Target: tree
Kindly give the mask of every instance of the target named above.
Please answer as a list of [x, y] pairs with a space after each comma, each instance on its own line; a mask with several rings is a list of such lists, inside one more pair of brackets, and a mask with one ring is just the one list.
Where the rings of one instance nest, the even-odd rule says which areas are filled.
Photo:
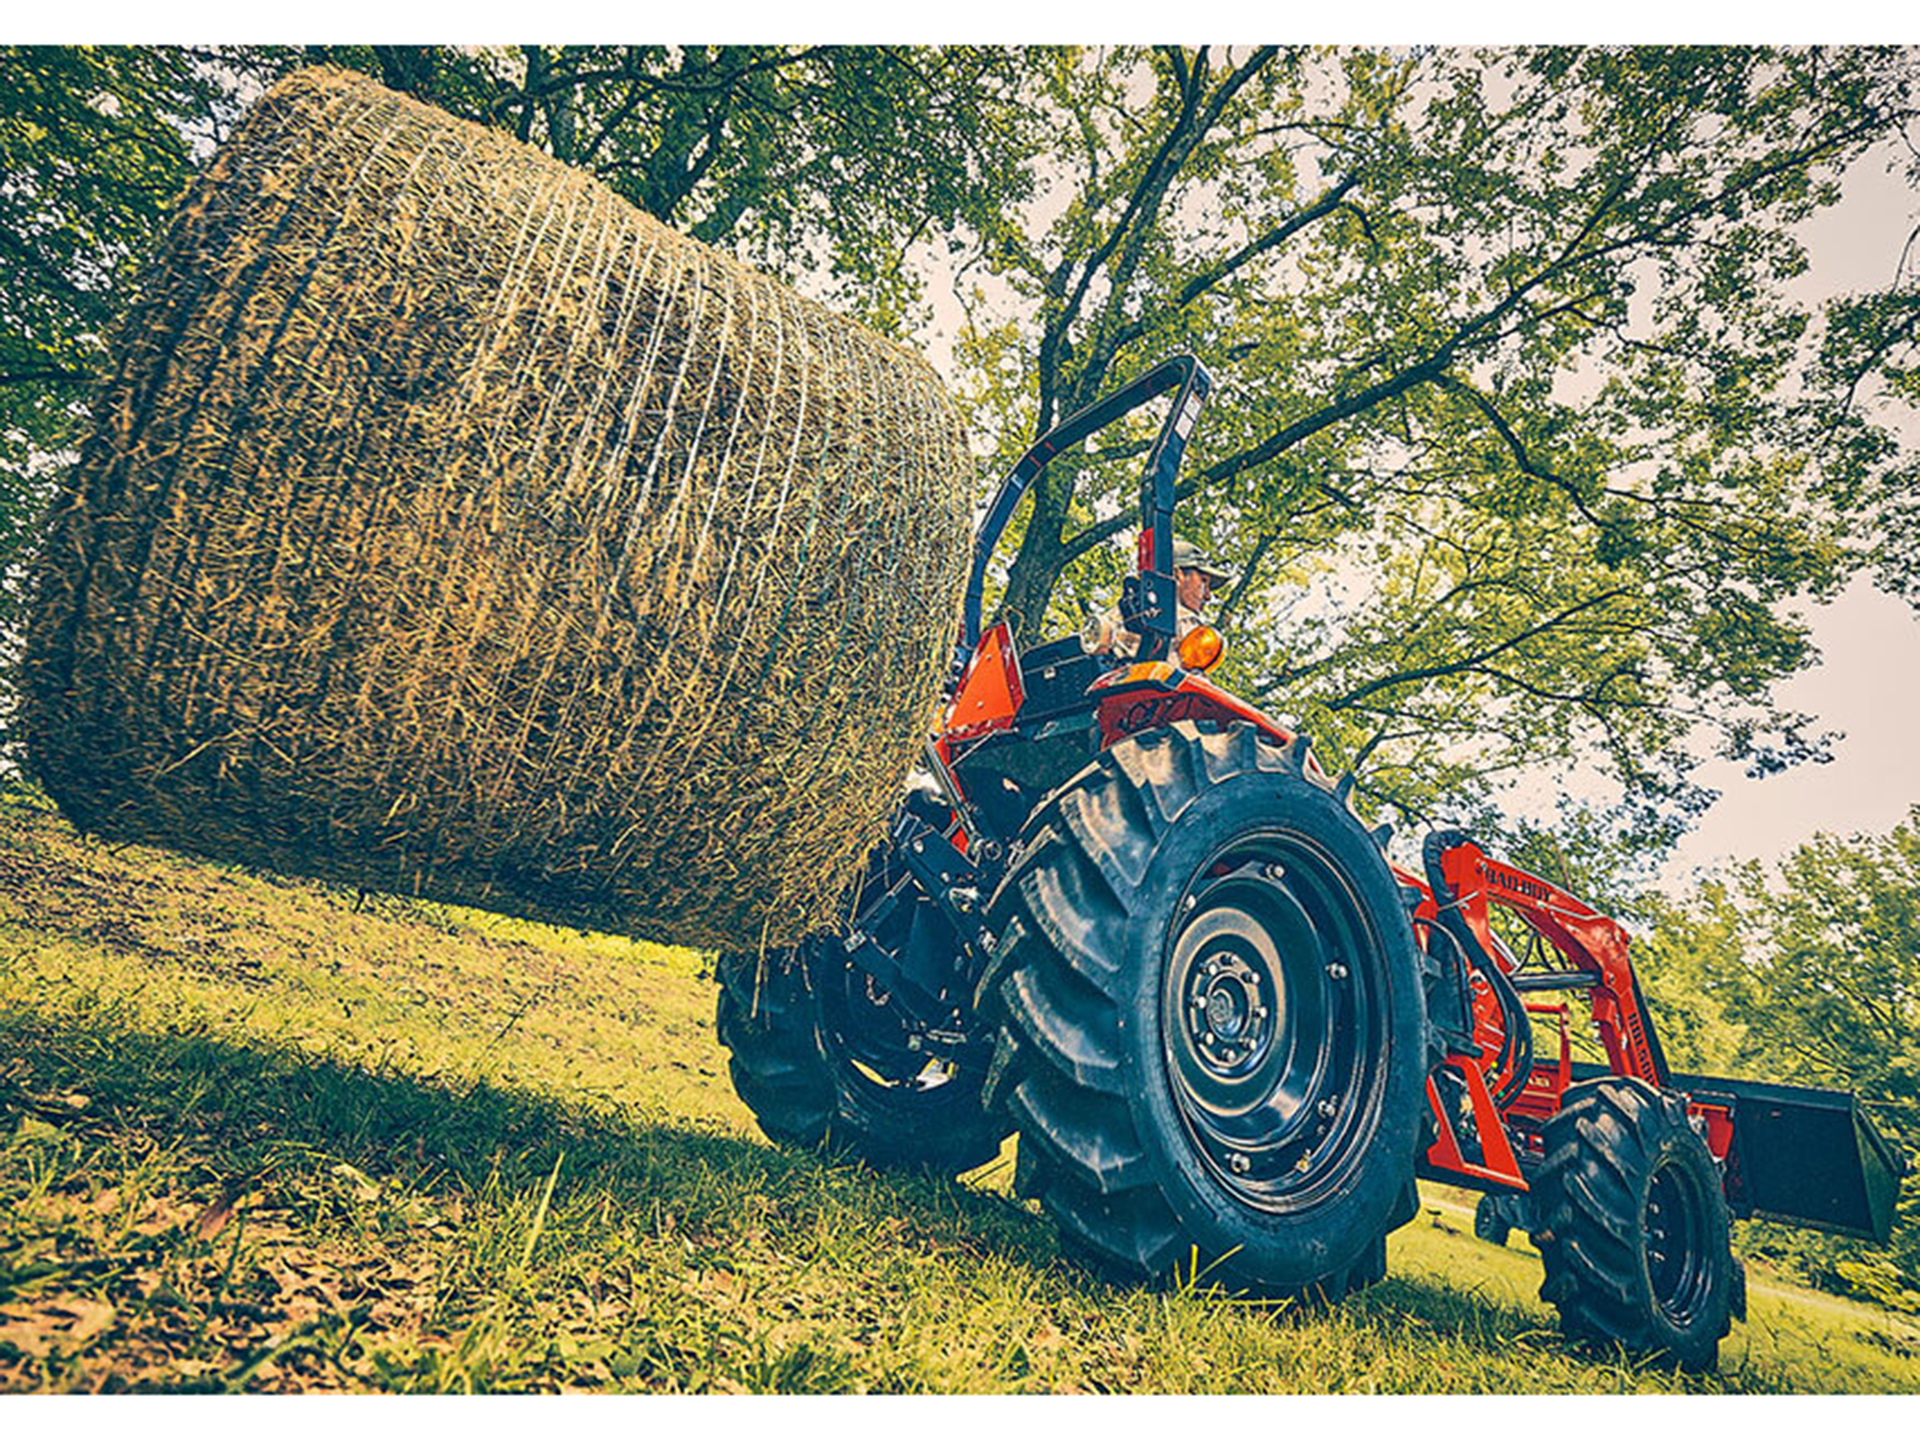
[[486, 49], [418, 46], [320, 47], [227, 53], [221, 60], [264, 83], [299, 64], [330, 63], [360, 69], [457, 115], [501, 128], [586, 171], [663, 222], [789, 279], [811, 284], [825, 278], [831, 299], [889, 334], [903, 334], [918, 317], [924, 278], [908, 258], [915, 243], [974, 228], [1027, 195], [1038, 133], [1025, 98], [1028, 70], [1043, 53], [988, 47], [814, 46], [527, 46]]
[[1632, 948], [1635, 971], [1650, 1006], [1670, 1065], [1688, 1073], [1779, 1079], [1782, 1072], [1770, 1070], [1749, 1022], [1756, 1013], [1756, 994], [1750, 978], [1740, 966], [1742, 917], [1723, 880], [1703, 882], [1683, 903], [1655, 894], [1647, 897]]
[[1746, 931], [1745, 962], [1754, 991], [1746, 1019], [1753, 1041], [1787, 1072], [1815, 1083], [1860, 1090], [1888, 1124], [1920, 1137], [1920, 806], [1885, 836], [1817, 836], [1783, 861], [1774, 886], [1756, 861], [1737, 872], [1737, 893]]
[[[0, 52], [0, 298], [0, 666], [11, 658], [24, 554], [59, 457], [74, 433], [104, 335], [122, 305], [125, 284], [161, 228], [169, 207], [195, 168], [195, 146], [208, 140], [223, 114], [221, 84], [180, 50], [8, 46]], [[0, 685], [0, 736], [11, 716], [11, 686]]]
[[[1880, 836], [1817, 836], [1782, 861], [1774, 872], [1754, 861], [1700, 888], [1683, 905], [1661, 904], [1657, 923], [1636, 947], [1636, 965], [1667, 1022], [1669, 992], [1684, 1003], [1675, 1010], [1681, 1054], [1692, 1054], [1720, 1072], [1842, 1089], [1856, 1094], [1880, 1132], [1911, 1157], [1920, 1138], [1920, 805], [1903, 822]], [[1884, 1250], [1861, 1243], [1756, 1225], [1749, 1245], [1813, 1272], [1824, 1272], [1891, 1304], [1920, 1308], [1920, 1168], [1903, 1183], [1892, 1244]]]
[[[1808, 365], [1813, 318], [1787, 287], [1806, 261], [1793, 226], [1838, 196], [1838, 176], [1862, 153], [1903, 135], [1914, 114], [1913, 57], [1869, 50], [1185, 51], [1167, 48], [1057, 59], [1046, 87], [1060, 195], [1033, 225], [1008, 212], [984, 234], [979, 264], [1010, 287], [1015, 313], [996, 322], [981, 290], [965, 345], [973, 415], [1009, 456], [1034, 432], [1175, 348], [1198, 351], [1220, 379], [1185, 485], [1181, 527], [1233, 559], [1242, 573], [1221, 611], [1243, 622], [1225, 673], [1247, 693], [1291, 710], [1329, 755], [1362, 771], [1362, 792], [1415, 818], [1484, 805], [1505, 773], [1597, 755], [1620, 784], [1642, 842], [1666, 841], [1707, 798], [1689, 781], [1699, 732], [1759, 772], [1820, 756], [1823, 739], [1771, 701], [1772, 682], [1812, 662], [1806, 629], [1781, 611], [1787, 596], [1827, 594], [1890, 545], [1844, 510], [1847, 498], [1890, 494], [1887, 440], [1855, 410], [1823, 448], [1805, 443], [1851, 385], [1901, 379], [1914, 339], [1905, 292], [1869, 298]], [[1005, 573], [1004, 610], [1031, 631], [1102, 603], [1123, 561], [1109, 542], [1131, 530], [1133, 437], [1048, 468]]]

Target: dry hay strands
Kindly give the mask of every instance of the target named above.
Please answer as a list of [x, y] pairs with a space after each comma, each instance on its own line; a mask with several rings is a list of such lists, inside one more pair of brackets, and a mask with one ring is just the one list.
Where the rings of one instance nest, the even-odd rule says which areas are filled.
[[641, 213], [597, 183], [533, 150], [341, 71], [296, 74], [265, 96], [185, 201], [117, 337], [93, 432], [52, 516], [25, 669], [31, 761], [49, 791], [84, 828], [326, 879], [709, 946], [785, 941], [829, 919], [898, 792], [935, 706], [966, 567], [971, 466], [949, 398], [921, 359]]

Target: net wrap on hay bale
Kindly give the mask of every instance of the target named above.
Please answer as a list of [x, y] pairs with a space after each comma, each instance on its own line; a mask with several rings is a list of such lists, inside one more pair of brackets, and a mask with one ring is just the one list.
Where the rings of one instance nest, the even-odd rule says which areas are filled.
[[25, 668], [30, 759], [50, 794], [84, 828], [326, 879], [703, 945], [779, 943], [829, 919], [891, 807], [932, 716], [967, 564], [971, 462], [949, 398], [922, 359], [639, 212], [597, 182], [529, 148], [341, 71], [305, 71], [269, 91], [186, 199], [117, 336], [93, 431], [51, 518]]

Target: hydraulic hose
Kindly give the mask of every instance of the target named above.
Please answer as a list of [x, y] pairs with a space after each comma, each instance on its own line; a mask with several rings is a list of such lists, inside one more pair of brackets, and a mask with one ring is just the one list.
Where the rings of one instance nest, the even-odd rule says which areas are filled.
[[1504, 1079], [1492, 1098], [1502, 1109], [1518, 1095], [1530, 1076], [1533, 1059], [1532, 1025], [1521, 998], [1504, 969], [1484, 947], [1459, 911], [1459, 896], [1445, 878], [1441, 859], [1445, 852], [1472, 840], [1470, 836], [1456, 828], [1430, 832], [1423, 843], [1423, 866], [1436, 908], [1438, 925], [1454, 940], [1466, 962], [1486, 980], [1501, 1007], [1505, 1031], [1496, 1064]]

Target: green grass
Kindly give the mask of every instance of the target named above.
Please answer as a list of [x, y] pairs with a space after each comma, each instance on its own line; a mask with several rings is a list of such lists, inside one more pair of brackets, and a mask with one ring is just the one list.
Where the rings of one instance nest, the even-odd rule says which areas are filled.
[[1535, 1258], [1474, 1241], [1461, 1194], [1431, 1191], [1422, 1217], [1391, 1239], [1389, 1281], [1333, 1311], [1246, 1303], [1197, 1280], [1158, 1289], [1111, 1287], [1062, 1260], [1047, 1222], [1010, 1196], [1007, 1156], [957, 1186], [770, 1147], [732, 1094], [711, 1028], [711, 984], [694, 954], [275, 879], [149, 851], [91, 845], [44, 808], [16, 797], [0, 813], [0, 1391], [188, 1390], [1397, 1392], [1902, 1391], [1920, 1389], [1920, 1339], [1910, 1322], [1755, 1279], [1751, 1318], [1724, 1347], [1721, 1374], [1704, 1380], [1568, 1348], [1538, 1299]]

